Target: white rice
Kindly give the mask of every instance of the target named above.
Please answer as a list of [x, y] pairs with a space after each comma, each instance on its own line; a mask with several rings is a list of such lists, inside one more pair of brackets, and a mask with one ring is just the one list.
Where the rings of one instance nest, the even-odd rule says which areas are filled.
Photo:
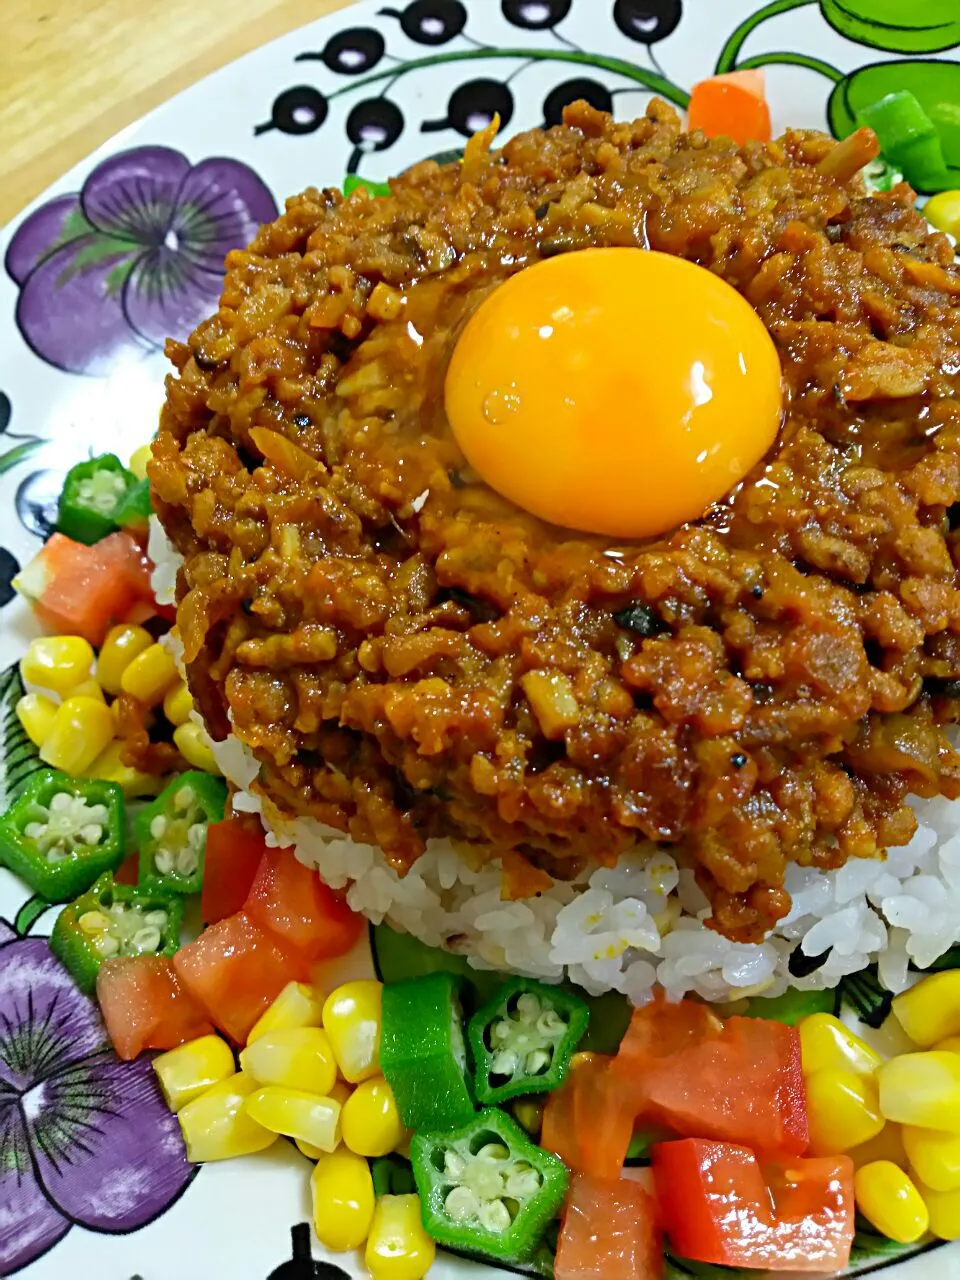
[[[915, 801], [919, 827], [910, 845], [890, 850], [884, 860], [854, 860], [832, 873], [789, 866], [784, 884], [792, 899], [791, 911], [761, 944], [739, 944], [706, 928], [709, 906], [690, 872], [661, 851], [623, 858], [614, 869], [600, 869], [524, 902], [502, 901], [499, 861], [473, 871], [449, 841], [434, 840], [407, 875], [400, 878], [377, 847], [359, 844], [312, 819], [280, 820], [253, 789], [260, 768], [251, 752], [234, 737], [212, 747], [222, 771], [238, 790], [233, 807], [261, 814], [271, 843], [294, 847], [296, 856], [335, 888], [346, 888], [349, 905], [376, 923], [383, 921], [433, 946], [445, 946], [467, 956], [474, 967], [504, 969], [549, 980], [568, 977], [594, 994], [616, 989], [635, 1003], [644, 1002], [657, 982], [675, 999], [690, 991], [713, 1001], [729, 1001], [755, 994], [777, 996], [789, 986], [805, 989], [834, 987], [842, 977], [877, 961], [882, 982], [893, 991], [905, 989], [909, 962], [926, 967], [960, 939], [960, 804], [941, 799]], [[157, 566], [153, 585], [160, 600], [172, 600], [178, 560], [156, 525], [151, 532], [150, 554]], [[805, 956], [827, 956], [812, 974], [798, 979], [788, 969], [789, 956], [798, 947]]]

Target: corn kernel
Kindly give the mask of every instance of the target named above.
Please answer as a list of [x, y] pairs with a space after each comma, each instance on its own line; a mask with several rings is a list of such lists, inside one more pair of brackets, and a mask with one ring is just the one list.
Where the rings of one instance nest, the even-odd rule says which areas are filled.
[[798, 1026], [801, 1048], [803, 1073], [808, 1075], [821, 1070], [849, 1071], [866, 1076], [872, 1075], [881, 1064], [882, 1058], [876, 1051], [835, 1017], [825, 1013], [815, 1013], [801, 1020]]
[[39, 753], [42, 760], [52, 767], [74, 776], [83, 774], [113, 739], [115, 726], [113, 717], [104, 702], [90, 698], [79, 697], [66, 699], [58, 709]]
[[929, 1227], [933, 1234], [943, 1240], [952, 1241], [960, 1239], [960, 1190], [948, 1192], [938, 1192], [926, 1187], [919, 1187], [929, 1214]]
[[15, 708], [18, 719], [31, 742], [39, 748], [49, 734], [59, 705], [43, 694], [29, 693], [19, 699]]
[[248, 1044], [240, 1055], [240, 1067], [262, 1085], [276, 1085], [328, 1097], [336, 1081], [337, 1069], [333, 1051], [326, 1033], [318, 1027], [301, 1027], [271, 1032]]
[[364, 1261], [373, 1280], [422, 1280], [435, 1260], [436, 1245], [423, 1229], [419, 1196], [415, 1194], [386, 1195], [377, 1199], [364, 1254]]
[[374, 1213], [375, 1199], [372, 1177], [368, 1161], [341, 1146], [336, 1152], [322, 1155], [311, 1174], [311, 1186], [314, 1229], [322, 1245], [335, 1252], [345, 1252], [361, 1247], [367, 1238]]
[[[342, 1108], [351, 1094], [352, 1090], [344, 1081], [337, 1079], [329, 1092], [329, 1097], [339, 1104]], [[303, 1155], [315, 1162], [326, 1154], [321, 1149], [299, 1139], [294, 1139], [296, 1145]]]
[[32, 641], [20, 662], [20, 674], [25, 682], [63, 695], [67, 693], [88, 676], [93, 665], [94, 655], [93, 649], [87, 640], [78, 636], [45, 636]]
[[927, 1048], [945, 1038], [960, 1034], [960, 970], [951, 970], [929, 976], [895, 998], [891, 1010], [911, 1040], [922, 1048]]
[[122, 755], [124, 747], [120, 741], [114, 740], [108, 745], [84, 772], [85, 777], [113, 783], [121, 787], [126, 797], [130, 799], [157, 795], [163, 788], [166, 781], [163, 777], [143, 772], [123, 762]]
[[872, 1139], [851, 1149], [847, 1153], [853, 1162], [855, 1168], [880, 1160], [888, 1161], [906, 1170], [909, 1162], [904, 1145], [902, 1126], [889, 1121], [880, 1132]]
[[323, 1001], [314, 988], [305, 983], [290, 981], [254, 1025], [247, 1038], [247, 1045], [251, 1044], [261, 1036], [273, 1032], [302, 1027], [319, 1027], [322, 1022]]
[[174, 729], [173, 736], [174, 744], [191, 767], [212, 774], [219, 774], [220, 770], [210, 745], [209, 737], [200, 725], [190, 721]]
[[96, 670], [97, 679], [106, 693], [115, 697], [121, 692], [121, 682], [124, 671], [136, 657], [154, 644], [154, 639], [143, 626], [122, 624], [112, 628], [107, 634], [98, 656]]
[[106, 700], [101, 686], [93, 676], [88, 676], [69, 691], [66, 696], [71, 697], [89, 697], [105, 703]]
[[272, 1085], [258, 1088], [246, 1100], [245, 1107], [249, 1116], [275, 1133], [303, 1141], [313, 1147], [328, 1152], [332, 1151], [340, 1144], [340, 1105], [331, 1098]]
[[903, 1126], [904, 1144], [912, 1169], [921, 1182], [934, 1191], [951, 1191], [960, 1189], [960, 1134], [942, 1132], [910, 1126]]
[[122, 691], [146, 706], [155, 706], [161, 702], [165, 694], [177, 678], [177, 670], [173, 657], [165, 647], [155, 642], [134, 657], [123, 671], [120, 682]]
[[960, 239], [960, 190], [947, 190], [933, 195], [923, 207], [922, 214], [934, 227]]
[[960, 1054], [960, 1035], [952, 1036], [938, 1042], [933, 1046], [936, 1051], [949, 1052]]
[[901, 1055], [885, 1063], [878, 1073], [880, 1111], [887, 1118], [908, 1125], [956, 1133], [960, 1133], [960, 1056], [949, 1053], [930, 1051]]
[[854, 1185], [857, 1208], [879, 1233], [897, 1242], [906, 1244], [915, 1242], [928, 1230], [929, 1215], [925, 1204], [910, 1176], [891, 1162], [877, 1161], [862, 1168], [855, 1173]]
[[872, 1081], [849, 1070], [824, 1069], [806, 1077], [807, 1108], [810, 1134], [810, 1152], [816, 1156], [838, 1154], [869, 1141], [883, 1129], [885, 1122], [879, 1110], [876, 1086]]
[[302, 1154], [314, 1162], [320, 1159], [326, 1153], [317, 1147], [300, 1139], [295, 1139], [295, 1144]]
[[247, 1098], [256, 1088], [255, 1083], [239, 1071], [221, 1081], [184, 1106], [178, 1116], [186, 1147], [188, 1161], [199, 1163], [237, 1157], [266, 1149], [276, 1141], [277, 1134], [256, 1122], [247, 1112], [244, 1105]]
[[379, 1060], [379, 1048], [381, 1024], [381, 984], [373, 980], [359, 980], [344, 984], [333, 991], [327, 998], [323, 1007], [323, 1025], [330, 1039], [341, 1074], [348, 1081], [355, 1084], [380, 1073]]
[[343, 1142], [353, 1151], [368, 1158], [380, 1157], [396, 1150], [406, 1137], [406, 1130], [401, 1120], [391, 1088], [382, 1076], [376, 1076], [359, 1083], [343, 1107], [341, 1121]]
[[176, 727], [185, 724], [189, 719], [194, 706], [193, 698], [186, 684], [182, 680], [168, 690], [163, 701], [163, 709], [166, 719]]
[[152, 457], [152, 446], [148, 443], [136, 449], [129, 459], [128, 470], [134, 474], [139, 481], [147, 478], [147, 466]]
[[172, 1111], [177, 1112], [218, 1083], [233, 1075], [235, 1071], [233, 1054], [227, 1043], [217, 1035], [206, 1035], [183, 1044], [155, 1058], [152, 1064], [168, 1106]]

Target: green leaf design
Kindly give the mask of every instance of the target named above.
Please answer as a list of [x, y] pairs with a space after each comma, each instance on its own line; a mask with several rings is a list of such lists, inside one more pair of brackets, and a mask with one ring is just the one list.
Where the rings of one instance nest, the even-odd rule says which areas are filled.
[[18, 667], [14, 665], [0, 675], [0, 812], [6, 810], [25, 783], [33, 774], [45, 767], [39, 756], [38, 748], [32, 743], [23, 729], [16, 714], [16, 704], [25, 692]]
[[38, 896], [33, 896], [25, 902], [18, 911], [13, 923], [16, 934], [20, 937], [26, 937], [30, 932], [33, 926], [40, 917], [50, 909], [50, 903]]
[[698, 1280], [729, 1280], [733, 1277], [747, 1277], [758, 1273], [682, 1259], [666, 1254], [666, 1266], [664, 1280], [688, 1280], [692, 1277]]
[[62, 288], [68, 281], [87, 270], [112, 259], [116, 259], [117, 264], [111, 272], [111, 276], [118, 270], [122, 270], [124, 280], [133, 262], [138, 246], [129, 241], [97, 232], [74, 241], [75, 251], [70, 261], [59, 274], [56, 283], [58, 288]]
[[858, 973], [851, 974], [842, 979], [837, 989], [837, 1007], [847, 1006], [868, 1026], [877, 1029], [883, 1024], [890, 1012], [893, 996], [879, 981], [877, 966], [873, 965]]
[[64, 245], [76, 239], [91, 233], [95, 233], [96, 229], [87, 219], [78, 205], [67, 214], [57, 236], [43, 256], [48, 256]]
[[355, 174], [350, 174], [345, 178], [342, 189], [344, 197], [348, 197], [359, 188], [364, 188], [372, 197], [387, 196], [391, 194], [390, 186], [387, 182], [382, 183], [367, 179]]
[[821, 10], [824, 17], [840, 34], [860, 44], [895, 53], [931, 53], [945, 50], [960, 43], [960, 10], [955, 0], [821, 0]]
[[917, 1252], [916, 1247], [904, 1246], [858, 1224], [858, 1228], [855, 1235], [851, 1252], [850, 1267], [852, 1272], [858, 1267], [869, 1263], [875, 1263], [882, 1259], [891, 1259]]
[[11, 470], [41, 447], [43, 441], [33, 438], [17, 445], [0, 456], [0, 476]]
[[960, 969], [960, 944], [951, 948], [925, 969], [921, 971], [926, 973], [935, 972], [939, 972], [956, 969]]
[[[832, 92], [828, 104], [828, 118], [831, 130], [837, 138], [843, 138], [855, 130], [857, 113], [896, 90], [907, 90], [914, 95], [937, 130], [947, 165], [942, 181], [937, 189], [950, 189], [960, 184], [960, 62], [916, 59], [875, 63], [859, 68], [843, 79]], [[960, 43], [960, 22], [956, 39]]]

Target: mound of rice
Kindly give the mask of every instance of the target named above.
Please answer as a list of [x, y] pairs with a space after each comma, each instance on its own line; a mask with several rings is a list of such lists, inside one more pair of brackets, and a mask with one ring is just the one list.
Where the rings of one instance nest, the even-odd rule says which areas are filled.
[[[677, 998], [690, 991], [717, 1003], [754, 995], [777, 996], [788, 988], [827, 988], [876, 961], [882, 983], [895, 993], [906, 986], [909, 963], [926, 968], [960, 939], [960, 804], [940, 798], [913, 802], [919, 826], [909, 845], [891, 850], [884, 860], [853, 860], [830, 873], [788, 865], [785, 882], [793, 907], [761, 944], [731, 942], [705, 925], [711, 910], [690, 869], [679, 867], [672, 857], [652, 847], [649, 857], [635, 856], [571, 882], [555, 881], [551, 890], [529, 901], [502, 901], [500, 864], [495, 860], [472, 868], [467, 852], [435, 839], [405, 877], [398, 876], [377, 847], [358, 843], [310, 819], [284, 819], [255, 790], [258, 762], [237, 738], [211, 744], [220, 768], [237, 790], [233, 808], [260, 814], [272, 845], [293, 847], [300, 862], [315, 867], [330, 887], [347, 890], [348, 904], [376, 924], [384, 921], [432, 946], [443, 946], [466, 956], [476, 968], [501, 969], [554, 981], [565, 975], [594, 995], [613, 989], [642, 1004], [656, 983]], [[179, 559], [154, 520], [148, 549], [156, 567], [152, 583], [159, 602], [172, 602]], [[802, 978], [790, 971], [790, 956], [797, 948], [804, 957], [824, 959]]]

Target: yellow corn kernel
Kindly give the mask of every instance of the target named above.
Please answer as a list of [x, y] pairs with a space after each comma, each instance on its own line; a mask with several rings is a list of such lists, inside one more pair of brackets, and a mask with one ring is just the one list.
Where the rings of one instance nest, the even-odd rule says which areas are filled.
[[134, 657], [123, 671], [121, 678], [121, 690], [141, 703], [151, 707], [160, 703], [168, 690], [177, 679], [177, 670], [173, 657], [165, 647], [155, 642]]
[[247, 1045], [251, 1044], [260, 1037], [269, 1033], [303, 1027], [319, 1027], [322, 1022], [323, 1001], [314, 988], [305, 983], [290, 981], [254, 1025], [248, 1036]]
[[929, 1214], [917, 1188], [907, 1173], [891, 1162], [877, 1161], [862, 1168], [855, 1173], [854, 1189], [857, 1208], [879, 1233], [894, 1241], [906, 1244], [915, 1242], [928, 1230]]
[[919, 1190], [929, 1213], [929, 1230], [940, 1239], [951, 1241], [960, 1239], [960, 1190], [945, 1192], [937, 1192], [930, 1188], [921, 1186]]
[[377, 1199], [365, 1249], [364, 1261], [373, 1280], [422, 1280], [435, 1260], [436, 1245], [423, 1229], [419, 1197], [415, 1194], [384, 1195]]
[[318, 1027], [301, 1027], [271, 1032], [248, 1044], [240, 1055], [240, 1067], [262, 1085], [275, 1085], [328, 1097], [336, 1081], [337, 1069], [333, 1051], [326, 1033]]
[[880, 1111], [885, 1118], [918, 1127], [960, 1133], [960, 1056], [949, 1053], [930, 1051], [921, 1053], [900, 1055], [885, 1063], [878, 1073]]
[[235, 1073], [233, 1054], [228, 1044], [218, 1036], [212, 1034], [197, 1038], [158, 1056], [152, 1064], [168, 1106], [172, 1111], [177, 1112], [217, 1084]]
[[331, 1098], [291, 1089], [272, 1086], [258, 1087], [246, 1100], [245, 1107], [248, 1115], [260, 1124], [274, 1132], [307, 1143], [312, 1147], [328, 1152], [335, 1150], [340, 1141], [340, 1104]]
[[933, 1046], [936, 1051], [949, 1052], [960, 1054], [960, 1035], [948, 1037], [940, 1041]]
[[927, 1048], [945, 1038], [960, 1034], [960, 970], [951, 970], [929, 976], [895, 998], [892, 1005], [892, 1011], [911, 1040], [922, 1048]]
[[406, 1138], [406, 1130], [401, 1120], [391, 1088], [382, 1076], [374, 1076], [358, 1084], [343, 1107], [341, 1119], [342, 1136], [345, 1144], [357, 1154], [370, 1158], [380, 1157], [396, 1150]]
[[181, 680], [168, 690], [163, 701], [163, 709], [166, 719], [176, 727], [186, 724], [194, 707], [193, 698], [186, 684]]
[[798, 1026], [801, 1048], [803, 1073], [809, 1075], [822, 1070], [849, 1071], [866, 1076], [872, 1075], [881, 1064], [882, 1058], [876, 1051], [834, 1016], [826, 1013], [815, 1013], [801, 1020]]
[[32, 641], [20, 662], [20, 673], [24, 681], [61, 694], [66, 694], [89, 675], [94, 661], [94, 652], [88, 641], [80, 636], [45, 636]]
[[136, 449], [129, 459], [128, 470], [134, 474], [139, 481], [147, 478], [147, 466], [152, 457], [152, 446], [148, 443]]
[[[329, 1097], [338, 1103], [342, 1108], [352, 1091], [350, 1087], [341, 1080], [337, 1080], [329, 1092]], [[308, 1158], [315, 1161], [326, 1155], [321, 1149], [299, 1139], [294, 1139], [295, 1143], [299, 1150]]]
[[127, 798], [155, 796], [163, 789], [166, 781], [164, 777], [146, 773], [124, 763], [122, 758], [123, 744], [115, 739], [105, 748], [84, 773], [85, 777], [113, 783], [120, 786]]
[[903, 1128], [899, 1125], [889, 1121], [875, 1138], [849, 1150], [846, 1154], [852, 1159], [855, 1168], [880, 1160], [888, 1161], [906, 1170], [909, 1163], [903, 1140]]
[[256, 1084], [239, 1071], [221, 1081], [184, 1106], [178, 1114], [189, 1161], [197, 1163], [232, 1158], [264, 1150], [276, 1141], [277, 1134], [256, 1122], [247, 1112], [244, 1105], [248, 1097], [256, 1088]]
[[322, 1245], [335, 1252], [345, 1252], [361, 1247], [367, 1238], [374, 1213], [375, 1199], [372, 1177], [368, 1161], [342, 1146], [333, 1153], [321, 1155], [311, 1175], [311, 1186], [314, 1229]]
[[960, 1189], [960, 1134], [942, 1132], [910, 1126], [903, 1126], [904, 1145], [913, 1171], [921, 1182], [934, 1191], [952, 1191]]
[[220, 770], [211, 748], [209, 737], [201, 726], [190, 721], [175, 728], [173, 734], [174, 744], [191, 767], [212, 774], [219, 774]]
[[872, 1080], [849, 1070], [823, 1069], [806, 1077], [807, 1110], [810, 1133], [810, 1152], [816, 1156], [838, 1154], [869, 1141], [882, 1131], [885, 1121], [879, 1110], [876, 1088]]
[[18, 719], [31, 742], [39, 748], [49, 734], [59, 705], [43, 694], [29, 693], [20, 698], [16, 704], [15, 708]]
[[374, 980], [358, 980], [338, 986], [327, 998], [323, 1007], [322, 1022], [331, 1042], [341, 1074], [348, 1081], [355, 1084], [380, 1073], [379, 1060], [379, 1048], [381, 1024], [381, 984]]
[[153, 638], [143, 626], [122, 624], [113, 627], [107, 634], [97, 659], [96, 676], [104, 691], [114, 697], [121, 693], [123, 674], [132, 661], [155, 643]]
[[64, 701], [58, 709], [39, 753], [42, 760], [52, 767], [74, 776], [83, 774], [113, 739], [115, 726], [112, 714], [104, 702], [86, 697], [70, 698]]
[[956, 238], [960, 238], [960, 190], [947, 190], [933, 195], [923, 207], [922, 212], [925, 218], [935, 227], [950, 234]]

